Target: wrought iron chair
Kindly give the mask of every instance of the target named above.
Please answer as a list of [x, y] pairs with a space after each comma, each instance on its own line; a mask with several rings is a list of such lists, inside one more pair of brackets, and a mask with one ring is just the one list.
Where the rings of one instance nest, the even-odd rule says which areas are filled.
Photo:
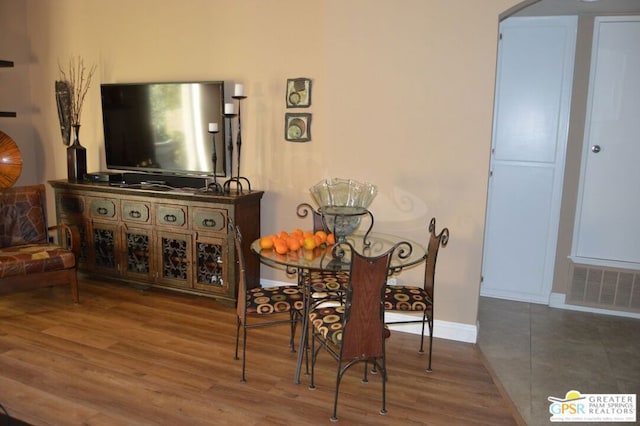
[[[235, 359], [238, 360], [239, 340], [241, 326], [243, 330], [242, 365], [242, 376], [241, 381], [245, 383], [247, 329], [285, 324], [290, 324], [290, 350], [294, 353], [294, 342], [297, 323], [300, 319], [304, 305], [303, 294], [297, 285], [264, 288], [260, 287], [248, 289], [246, 285], [245, 264], [243, 253], [241, 247], [242, 236], [238, 227], [234, 225], [230, 221], [228, 227], [230, 237], [234, 238], [235, 249], [238, 266], [238, 294], [236, 310], [237, 316], [237, 322], [235, 352]], [[280, 317], [276, 319], [270, 320], [259, 319], [255, 322], [249, 323], [249, 318], [264, 318], [273, 316]], [[280, 318], [286, 314], [289, 318]]]
[[440, 233], [436, 234], [436, 219], [432, 218], [429, 225], [430, 236], [428, 245], [423, 286], [401, 285], [390, 285], [385, 288], [385, 310], [390, 311], [415, 312], [422, 311], [422, 317], [414, 320], [394, 321], [387, 321], [387, 325], [397, 324], [422, 323], [422, 329], [419, 353], [424, 353], [423, 344], [424, 340], [425, 322], [429, 327], [429, 357], [426, 371], [431, 372], [433, 341], [433, 334], [435, 274], [437, 257], [440, 246], [445, 247], [449, 239], [449, 228], [443, 228]]
[[[382, 383], [382, 407], [379, 414], [386, 414], [386, 372], [384, 306], [384, 289], [390, 269], [391, 257], [398, 247], [406, 244], [410, 253], [411, 247], [407, 242], [398, 244], [384, 254], [376, 257], [367, 257], [355, 251], [349, 243], [345, 242], [334, 246], [334, 253], [344, 255], [344, 259], [350, 258], [350, 267], [349, 280], [343, 305], [335, 306], [318, 306], [308, 312], [312, 330], [312, 348], [310, 389], [315, 389], [315, 366], [319, 352], [323, 348], [337, 360], [337, 372], [332, 420], [337, 422], [337, 409], [339, 388], [342, 377], [351, 366], [359, 362], [372, 362], [381, 373]], [[367, 382], [367, 370], [365, 365], [363, 382]], [[401, 257], [407, 250], [403, 248], [397, 251]]]

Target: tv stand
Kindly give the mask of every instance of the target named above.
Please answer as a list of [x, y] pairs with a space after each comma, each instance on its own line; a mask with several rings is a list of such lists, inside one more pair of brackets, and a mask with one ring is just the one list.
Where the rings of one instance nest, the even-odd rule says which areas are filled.
[[[160, 191], [153, 185], [146, 189], [137, 185], [122, 187], [93, 183], [83, 183], [58, 180], [49, 182], [54, 189], [57, 222], [77, 226], [81, 237], [78, 265], [80, 270], [96, 277], [109, 277], [141, 285], [210, 296], [231, 303], [236, 301], [238, 275], [234, 236], [228, 233], [227, 225], [230, 220], [241, 229], [243, 235], [242, 248], [245, 260], [245, 274], [248, 287], [258, 287], [260, 266], [258, 258], [250, 252], [250, 243], [260, 237], [260, 216], [262, 191], [244, 192], [240, 194], [226, 194], [198, 191]], [[144, 175], [147, 180], [152, 175]]]

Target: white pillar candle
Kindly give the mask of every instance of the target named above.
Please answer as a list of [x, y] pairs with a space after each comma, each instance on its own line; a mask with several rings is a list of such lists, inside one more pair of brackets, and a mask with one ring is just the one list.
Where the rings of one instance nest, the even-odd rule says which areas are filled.
[[218, 123], [209, 123], [208, 126], [209, 132], [217, 132], [218, 130]]
[[236, 85], [235, 83], [234, 96], [244, 96], [244, 89], [243, 84], [237, 83]]
[[234, 104], [232, 103], [225, 103], [224, 112], [226, 114], [234, 114]]

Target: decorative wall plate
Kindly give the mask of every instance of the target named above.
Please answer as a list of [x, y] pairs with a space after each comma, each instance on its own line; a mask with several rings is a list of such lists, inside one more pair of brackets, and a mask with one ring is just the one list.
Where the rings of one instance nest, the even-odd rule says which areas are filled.
[[286, 141], [301, 142], [311, 141], [310, 129], [311, 119], [311, 114], [307, 113], [285, 113], [285, 137]]
[[287, 108], [305, 108], [311, 106], [311, 80], [307, 78], [296, 78], [287, 80], [286, 95], [286, 104]]
[[0, 131], [0, 188], [7, 188], [13, 186], [21, 174], [22, 168], [22, 159], [20, 151], [13, 139], [2, 131]]

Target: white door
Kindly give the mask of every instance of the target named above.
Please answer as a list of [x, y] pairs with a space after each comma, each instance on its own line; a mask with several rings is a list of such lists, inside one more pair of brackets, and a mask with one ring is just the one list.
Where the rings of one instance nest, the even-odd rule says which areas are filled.
[[481, 295], [537, 303], [548, 303], [552, 285], [564, 169], [565, 153], [568, 128], [577, 24], [577, 17], [556, 17], [510, 18], [501, 23], [499, 44], [491, 164], [484, 246]]
[[638, 222], [640, 213], [640, 17], [631, 17], [604, 17], [595, 19], [594, 36], [585, 139], [585, 147], [574, 238], [574, 253], [580, 263], [623, 262], [613, 266], [640, 267], [640, 226]]

